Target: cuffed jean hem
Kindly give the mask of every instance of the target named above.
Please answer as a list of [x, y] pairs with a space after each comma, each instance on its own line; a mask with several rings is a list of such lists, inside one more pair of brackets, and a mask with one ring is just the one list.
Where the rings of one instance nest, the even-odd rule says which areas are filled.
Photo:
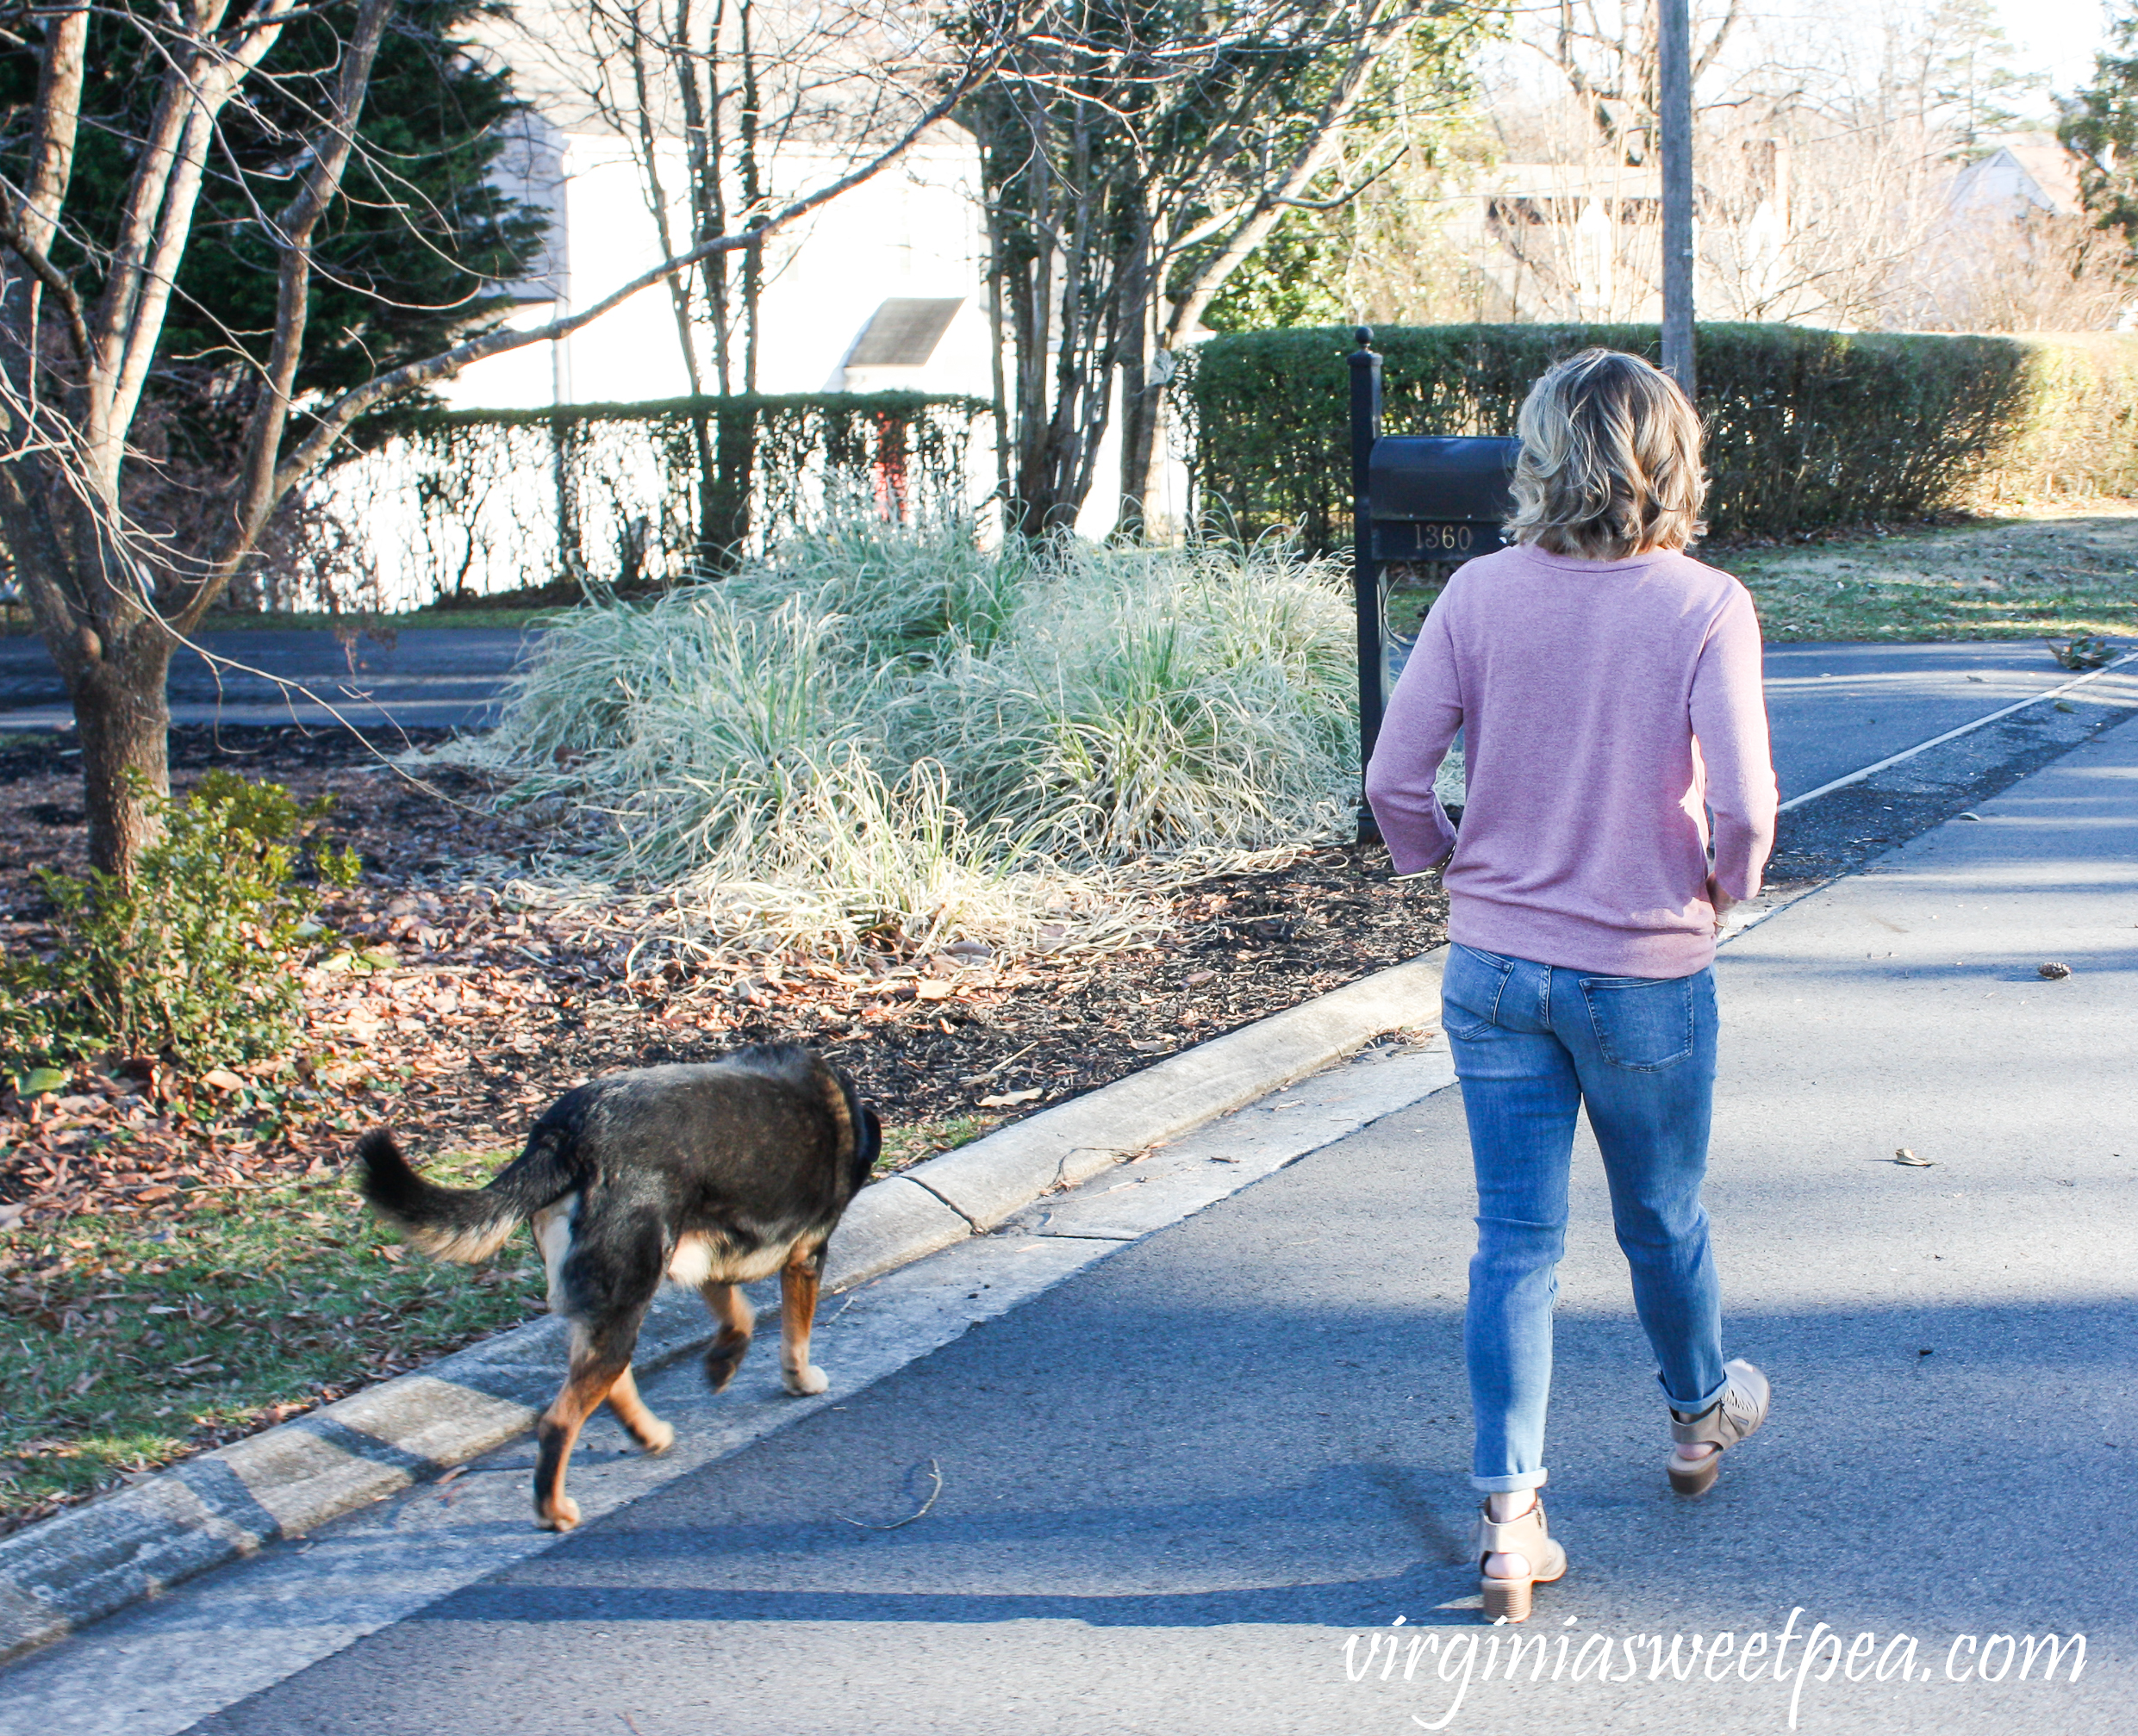
[[[1696, 1417], [1720, 1401], [1729, 1387], [1729, 1378], [1728, 1374], [1705, 1396], [1690, 1403], [1683, 1402], [1669, 1396], [1667, 1387], [1664, 1385], [1665, 1397], [1670, 1409], [1687, 1417]], [[1659, 1385], [1663, 1385], [1663, 1378], [1659, 1372], [1657, 1378]]]
[[1514, 1473], [1498, 1477], [1480, 1477], [1473, 1475], [1470, 1479], [1472, 1489], [1485, 1494], [1515, 1492], [1543, 1487], [1548, 1480], [1548, 1472], [1540, 1469], [1535, 1472]]

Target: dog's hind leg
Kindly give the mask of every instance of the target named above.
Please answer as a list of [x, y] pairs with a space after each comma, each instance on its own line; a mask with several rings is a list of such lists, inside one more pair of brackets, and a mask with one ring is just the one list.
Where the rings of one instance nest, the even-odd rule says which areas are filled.
[[534, 1479], [534, 1503], [538, 1526], [559, 1532], [571, 1528], [579, 1522], [579, 1509], [564, 1491], [569, 1461], [583, 1424], [629, 1370], [628, 1346], [620, 1353], [597, 1349], [583, 1330], [574, 1328], [570, 1369], [561, 1390], [538, 1422], [538, 1460]]
[[820, 1395], [828, 1388], [828, 1377], [809, 1363], [810, 1343], [824, 1259], [822, 1243], [805, 1253], [797, 1247], [781, 1272], [782, 1304], [781, 1360], [783, 1385], [789, 1393], [797, 1396]]
[[676, 1438], [674, 1428], [651, 1413], [639, 1395], [633, 1372], [627, 1366], [608, 1393], [608, 1402], [625, 1428], [647, 1453], [657, 1455], [669, 1450]]
[[707, 1383], [715, 1393], [721, 1391], [730, 1384], [747, 1353], [754, 1333], [755, 1312], [737, 1285], [709, 1281], [701, 1286], [701, 1293], [721, 1328], [704, 1355], [703, 1365]]
[[534, 1478], [534, 1503], [538, 1525], [549, 1529], [566, 1531], [579, 1522], [579, 1509], [564, 1491], [568, 1465], [582, 1427], [589, 1416], [623, 1384], [637, 1397], [629, 1371], [637, 1336], [660, 1272], [656, 1263], [642, 1295], [617, 1297], [590, 1322], [583, 1317], [572, 1319], [569, 1368], [564, 1384], [537, 1424], [538, 1459]]

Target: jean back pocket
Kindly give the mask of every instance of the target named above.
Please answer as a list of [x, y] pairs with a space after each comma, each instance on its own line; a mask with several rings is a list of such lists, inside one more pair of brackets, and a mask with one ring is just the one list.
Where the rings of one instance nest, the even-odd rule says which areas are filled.
[[1692, 1053], [1695, 1041], [1694, 977], [1661, 980], [1586, 976], [1579, 981], [1593, 1030], [1605, 1059], [1612, 1065], [1632, 1071], [1659, 1071], [1682, 1061]]
[[1513, 961], [1457, 943], [1450, 945], [1443, 974], [1443, 1027], [1455, 1038], [1480, 1036], [1496, 1025], [1499, 998], [1513, 969]]

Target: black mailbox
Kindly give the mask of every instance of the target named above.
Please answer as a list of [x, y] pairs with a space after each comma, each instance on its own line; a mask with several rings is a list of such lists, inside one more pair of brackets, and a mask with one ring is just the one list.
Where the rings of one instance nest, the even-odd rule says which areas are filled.
[[[1352, 455], [1362, 767], [1370, 759], [1381, 725], [1388, 684], [1387, 642], [1381, 569], [1384, 563], [1460, 562], [1505, 546], [1502, 526], [1512, 509], [1510, 482], [1521, 443], [1513, 438], [1381, 435], [1381, 357], [1371, 350], [1369, 328], [1356, 327], [1357, 350], [1350, 355]], [[1367, 841], [1378, 836], [1369, 811], [1361, 800], [1359, 836]]]
[[1512, 438], [1384, 436], [1373, 439], [1367, 467], [1373, 556], [1377, 563], [1462, 560], [1505, 546], [1502, 526], [1511, 510], [1510, 480], [1521, 443]]

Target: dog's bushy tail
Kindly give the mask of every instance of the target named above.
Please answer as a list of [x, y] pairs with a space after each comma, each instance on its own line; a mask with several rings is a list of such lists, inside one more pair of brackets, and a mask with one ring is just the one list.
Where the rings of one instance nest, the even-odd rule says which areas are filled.
[[424, 1253], [440, 1260], [472, 1264], [493, 1255], [522, 1220], [570, 1190], [571, 1183], [557, 1133], [540, 1127], [523, 1154], [482, 1189], [458, 1189], [435, 1185], [412, 1169], [390, 1131], [381, 1127], [365, 1135], [357, 1146], [360, 1191], [371, 1206]]

